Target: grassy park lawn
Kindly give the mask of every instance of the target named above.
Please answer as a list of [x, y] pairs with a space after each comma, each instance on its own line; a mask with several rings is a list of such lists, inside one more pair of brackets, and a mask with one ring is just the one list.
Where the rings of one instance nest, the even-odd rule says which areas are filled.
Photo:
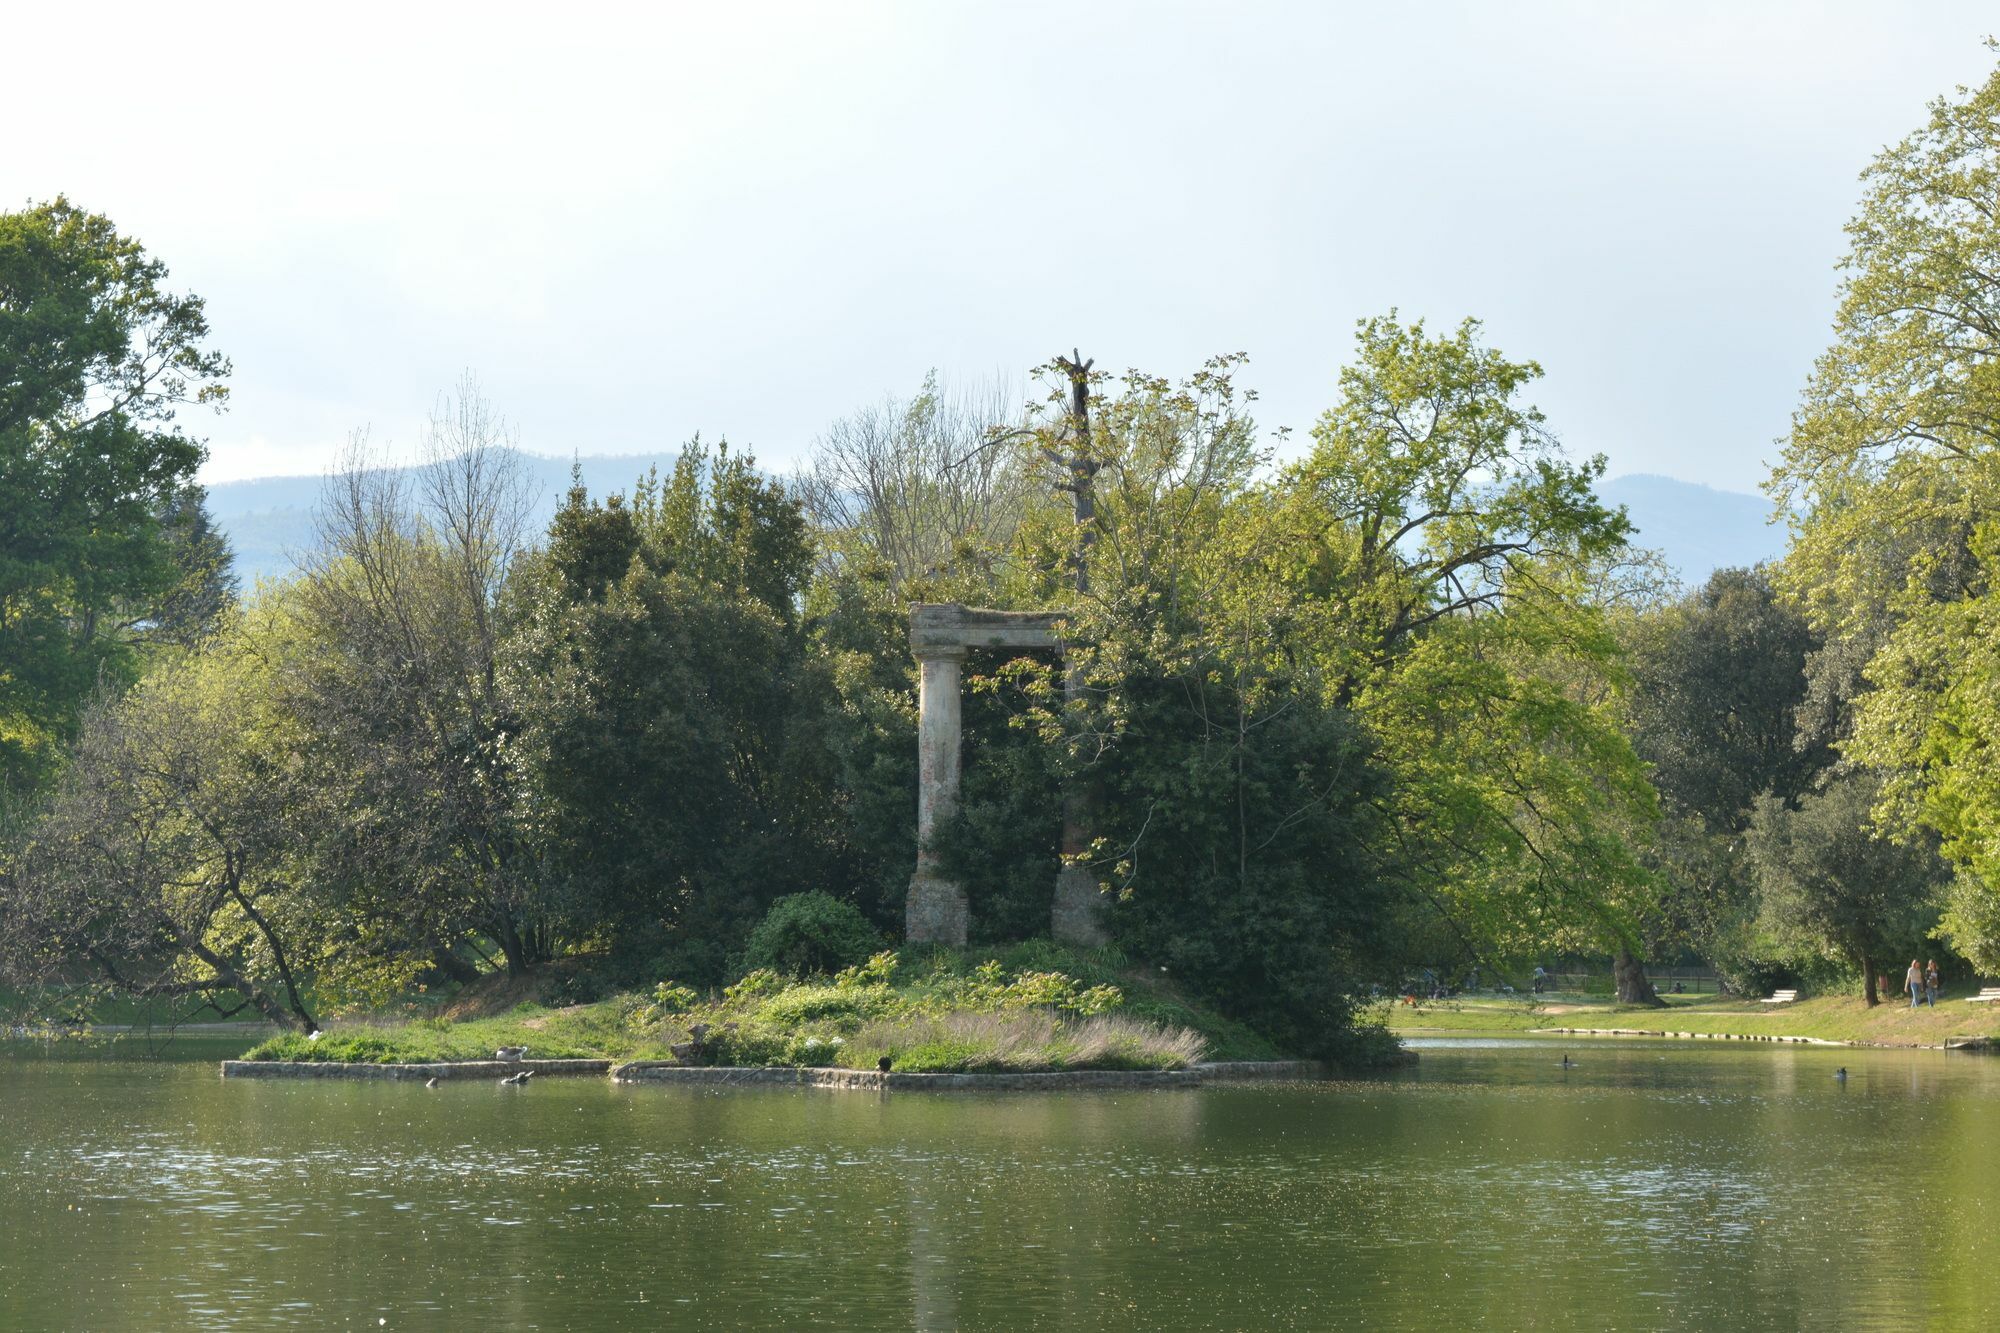
[[621, 993], [595, 1003], [555, 1007], [506, 991], [507, 1008], [482, 1015], [475, 1004], [455, 1003], [446, 1016], [352, 1019], [332, 1024], [314, 1041], [293, 1033], [273, 1037], [248, 1051], [245, 1059], [416, 1063], [490, 1059], [499, 1047], [524, 1046], [530, 1059], [667, 1059], [702, 1033], [690, 1063], [742, 1066], [803, 1065], [874, 1069], [885, 1056], [898, 1072], [928, 1072], [1183, 1068], [1203, 1058], [1260, 1059], [1279, 1054], [1253, 1032], [1187, 1001], [1116, 961], [1033, 943], [996, 956], [938, 951], [906, 961], [888, 952], [832, 978], [797, 980], [754, 971], [720, 992], [705, 994], [665, 981], [649, 992]]
[[1410, 1006], [1398, 1003], [1381, 1007], [1389, 1029], [1409, 1036], [1440, 1031], [1477, 1032], [1521, 1032], [1558, 1028], [1613, 1028], [1746, 1035], [1781, 1035], [1888, 1045], [1939, 1045], [1975, 1037], [2000, 1037], [2000, 1016], [1991, 1005], [1967, 1004], [1964, 997], [1977, 991], [1961, 990], [1940, 998], [1935, 1008], [1926, 1006], [1912, 1011], [1903, 997], [1890, 997], [1871, 1011], [1857, 994], [1812, 995], [1788, 1005], [1766, 1005], [1757, 1001], [1706, 995], [1666, 996], [1667, 1009], [1619, 1005], [1607, 997], [1561, 994], [1545, 995], [1534, 1005], [1525, 997], [1474, 996]]

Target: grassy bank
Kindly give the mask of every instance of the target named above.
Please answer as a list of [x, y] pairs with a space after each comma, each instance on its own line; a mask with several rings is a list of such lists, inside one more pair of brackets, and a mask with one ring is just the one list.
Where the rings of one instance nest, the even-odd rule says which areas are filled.
[[832, 978], [797, 980], [755, 971], [719, 993], [704, 994], [671, 983], [586, 1004], [555, 1007], [529, 998], [500, 1012], [453, 1018], [363, 1019], [334, 1024], [314, 1042], [290, 1033], [259, 1043], [244, 1058], [409, 1063], [490, 1058], [500, 1047], [525, 1046], [531, 1058], [682, 1059], [690, 1063], [742, 1066], [803, 1065], [872, 1069], [885, 1057], [897, 1072], [935, 1072], [1182, 1068], [1203, 1058], [1264, 1059], [1280, 1054], [1254, 1033], [1168, 991], [1111, 958], [1034, 943], [996, 954], [937, 951], [907, 958], [888, 952]]
[[1670, 996], [1667, 1009], [1620, 1005], [1606, 998], [1575, 995], [1544, 996], [1538, 1005], [1524, 998], [1472, 997], [1411, 1007], [1400, 1003], [1385, 1007], [1384, 1020], [1393, 1031], [1411, 1036], [1437, 1032], [1520, 1032], [1561, 1027], [1663, 1030], [1739, 1035], [1779, 1035], [1894, 1046], [1937, 1046], [1974, 1038], [2000, 1038], [2000, 1016], [1991, 1005], [1966, 1004], [1963, 997], [1976, 991], [1964, 990], [1940, 998], [1936, 1006], [1910, 1010], [1906, 998], [1894, 997], [1870, 1010], [1857, 995], [1813, 995], [1788, 1005], [1766, 1005], [1756, 1001], [1708, 996]]

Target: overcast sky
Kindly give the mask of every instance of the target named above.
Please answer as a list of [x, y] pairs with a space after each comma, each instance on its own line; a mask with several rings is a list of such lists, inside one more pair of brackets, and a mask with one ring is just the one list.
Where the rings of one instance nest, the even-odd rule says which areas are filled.
[[1991, 4], [1244, 4], [880, 4], [418, 5], [26, 6], [8, 10], [0, 96], [0, 207], [65, 193], [137, 236], [208, 302], [217, 342], [235, 361], [231, 410], [193, 423], [212, 443], [208, 480], [320, 471], [353, 428], [407, 448], [434, 396], [470, 367], [537, 452], [624, 452], [723, 434], [785, 468], [833, 418], [940, 370], [949, 378], [1012, 377], [1074, 345], [1104, 365], [1180, 374], [1213, 352], [1246, 350], [1262, 422], [1304, 430], [1331, 401], [1356, 318], [1392, 307], [1441, 323], [1480, 316], [1494, 345], [1547, 368], [1534, 396], [1572, 450], [1609, 454], [1613, 473], [1650, 471], [1737, 490], [1757, 486], [1827, 327], [1858, 172], [1878, 149], [1918, 126], [1928, 100], [1990, 71]]

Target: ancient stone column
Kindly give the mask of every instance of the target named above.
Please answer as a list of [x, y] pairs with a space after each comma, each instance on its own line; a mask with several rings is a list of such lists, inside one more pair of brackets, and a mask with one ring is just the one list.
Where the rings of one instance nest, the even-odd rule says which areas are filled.
[[1053, 897], [1051, 919], [1052, 935], [1057, 941], [1087, 947], [1102, 945], [1109, 939], [1101, 918], [1104, 896], [1095, 874], [1080, 858], [1089, 851], [1091, 837], [1081, 820], [1089, 805], [1076, 794], [1065, 794], [1062, 845], [1063, 860], [1059, 868]]
[[[1061, 613], [996, 611], [948, 603], [910, 606], [912, 652], [920, 666], [919, 770], [919, 855], [906, 906], [906, 936], [912, 943], [933, 942], [962, 946], [967, 938], [968, 904], [962, 887], [942, 877], [929, 844], [934, 832], [955, 810], [960, 780], [960, 666], [969, 649], [1062, 650], [1056, 630]], [[1079, 868], [1068, 874], [1067, 896], [1059, 883], [1054, 928], [1061, 938], [1091, 940], [1096, 927], [1097, 889], [1088, 872]]]
[[918, 861], [906, 899], [906, 937], [910, 943], [941, 943], [961, 948], [967, 941], [968, 905], [963, 887], [942, 877], [930, 844], [934, 831], [956, 809], [961, 769], [961, 721], [960, 666], [967, 652], [963, 647], [919, 643], [920, 690], [919, 725]]

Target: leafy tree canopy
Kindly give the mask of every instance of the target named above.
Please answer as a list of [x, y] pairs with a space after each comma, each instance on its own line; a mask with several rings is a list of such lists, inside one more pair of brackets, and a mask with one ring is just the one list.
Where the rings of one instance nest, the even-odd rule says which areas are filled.
[[133, 624], [144, 612], [120, 615], [121, 608], [148, 608], [183, 582], [169, 531], [197, 494], [191, 482], [204, 450], [175, 424], [176, 409], [191, 403], [221, 404], [229, 362], [204, 344], [209, 332], [202, 300], [166, 290], [167, 267], [103, 217], [58, 200], [0, 216], [0, 496], [0, 719], [0, 786], [33, 780], [48, 768], [103, 671], [129, 673], [132, 643], [108, 631]]
[[1877, 817], [1889, 831], [1903, 837], [1919, 822], [1938, 832], [1962, 873], [1948, 925], [1954, 943], [1970, 957], [2000, 962], [2000, 882], [1991, 850], [2000, 838], [2000, 792], [1986, 771], [2000, 735], [2000, 709], [1992, 704], [1991, 634], [1999, 590], [1990, 515], [2000, 511], [2000, 213], [2000, 70], [1983, 84], [1933, 102], [1927, 124], [1880, 155], [1865, 172], [1861, 209], [1852, 221], [1834, 343], [1818, 362], [1769, 488], [1791, 512], [1797, 539], [1781, 570], [1781, 582], [1833, 645], [1853, 645], [1834, 657], [1854, 691], [1846, 755], [1884, 775]]
[[1765, 569], [1722, 569], [1677, 602], [1635, 619], [1629, 636], [1634, 688], [1629, 703], [1630, 724], [1637, 750], [1653, 766], [1654, 785], [1676, 810], [1697, 814], [1714, 830], [1735, 833], [1747, 822], [1754, 797], [1769, 792], [1790, 801], [1832, 757], [1823, 745], [1798, 745], [1798, 713], [1806, 700], [1806, 664], [1819, 642], [1797, 609], [1781, 601]]

